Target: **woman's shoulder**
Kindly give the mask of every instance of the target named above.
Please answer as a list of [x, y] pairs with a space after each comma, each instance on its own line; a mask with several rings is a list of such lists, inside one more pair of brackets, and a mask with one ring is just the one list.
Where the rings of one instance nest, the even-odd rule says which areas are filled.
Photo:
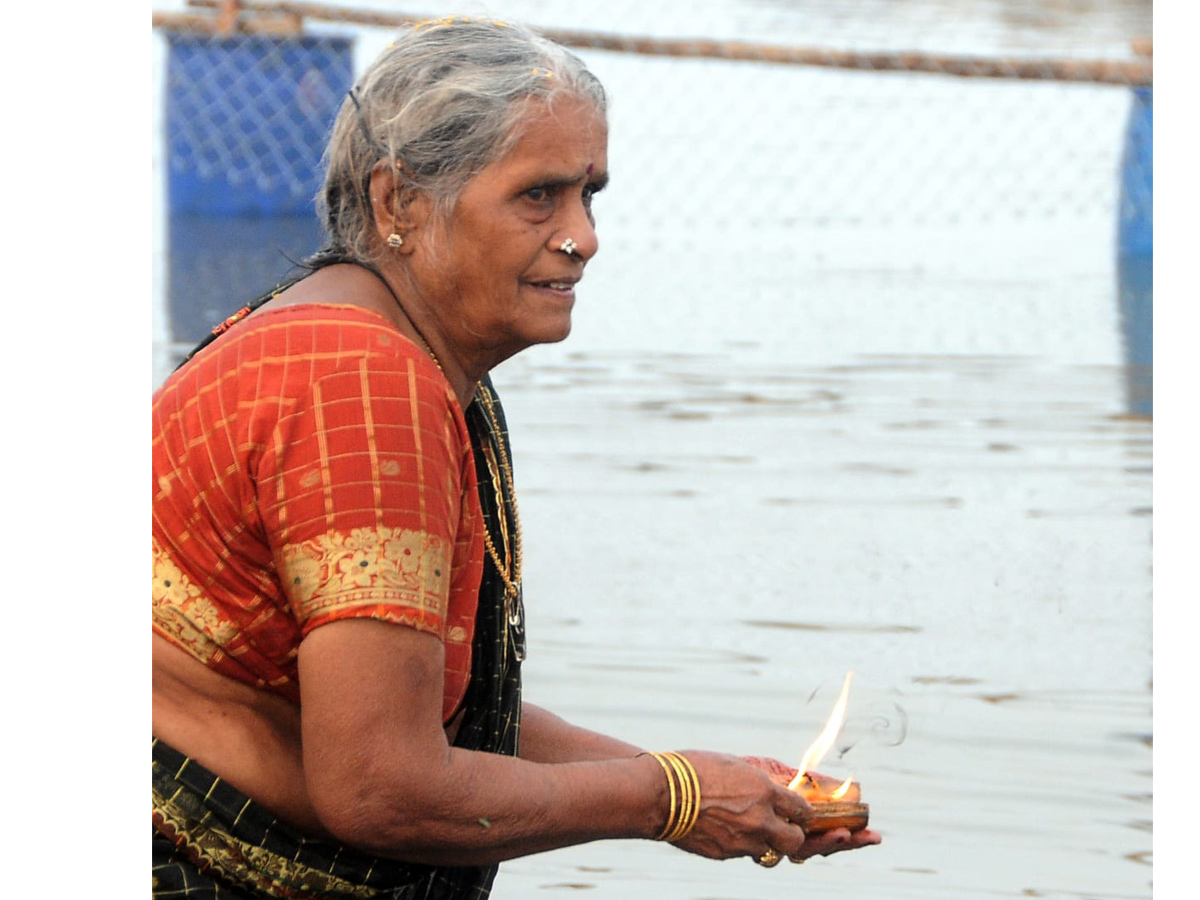
[[259, 327], [310, 327], [325, 324], [360, 323], [368, 327], [374, 326], [400, 333], [394, 324], [378, 311], [351, 302], [315, 301], [304, 301], [267, 305], [248, 316], [242, 326], [248, 329]]
[[318, 382], [347, 373], [352, 377], [365, 376], [371, 380], [400, 378], [416, 392], [431, 399], [449, 393], [449, 387], [434, 361], [391, 321], [379, 312], [351, 303], [305, 302], [265, 306], [234, 325], [176, 371], [157, 393], [199, 394], [210, 384], [243, 393], [247, 389], [256, 394], [269, 390], [284, 396], [310, 392]]
[[295, 360], [302, 357], [318, 357], [329, 363], [352, 363], [365, 355], [382, 363], [412, 360], [425, 363], [436, 373], [436, 366], [421, 349], [390, 320], [379, 312], [357, 304], [307, 301], [265, 307], [256, 311], [216, 341], [210, 349], [235, 351], [242, 359], [248, 354], [276, 360]]
[[248, 337], [269, 357], [294, 361], [303, 358], [312, 360], [318, 369], [335, 369], [356, 368], [365, 360], [369, 371], [412, 371], [438, 382], [445, 380], [437, 366], [424, 350], [398, 328], [395, 323], [377, 311], [354, 304], [306, 302], [265, 309], [245, 322]]

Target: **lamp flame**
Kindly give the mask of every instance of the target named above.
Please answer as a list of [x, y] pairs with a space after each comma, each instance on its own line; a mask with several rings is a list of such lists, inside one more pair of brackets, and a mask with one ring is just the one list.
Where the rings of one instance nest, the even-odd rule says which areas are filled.
[[830, 800], [840, 800], [850, 789], [853, 783], [853, 775], [844, 781], [841, 785], [830, 794]]
[[[804, 754], [797, 774], [788, 785], [789, 789], [794, 790], [800, 785], [809, 771], [821, 762], [833, 746], [844, 723], [851, 680], [854, 673], [850, 671], [846, 675], [841, 691], [827, 722], [820, 734]], [[844, 795], [850, 784], [848, 779], [838, 790], [837, 796]]]

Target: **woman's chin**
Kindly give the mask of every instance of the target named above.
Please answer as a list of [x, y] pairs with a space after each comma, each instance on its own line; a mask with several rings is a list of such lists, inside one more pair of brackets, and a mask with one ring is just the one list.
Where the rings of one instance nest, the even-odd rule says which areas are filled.
[[541, 321], [537, 323], [537, 327], [531, 330], [530, 336], [530, 344], [549, 344], [561, 342], [568, 337], [572, 329], [572, 318], [569, 310], [559, 315], [547, 316]]
[[554, 332], [553, 336], [547, 338], [541, 343], [556, 343], [564, 341], [570, 334], [572, 328], [572, 324], [569, 316], [561, 328]]

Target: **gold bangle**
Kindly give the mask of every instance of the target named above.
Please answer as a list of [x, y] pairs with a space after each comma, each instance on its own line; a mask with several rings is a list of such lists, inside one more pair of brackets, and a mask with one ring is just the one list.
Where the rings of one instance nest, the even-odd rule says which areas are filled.
[[678, 759], [687, 770], [692, 786], [692, 794], [693, 798], [692, 811], [690, 816], [684, 825], [680, 838], [686, 837], [694, 827], [699, 818], [701, 802], [701, 794], [699, 777], [691, 763], [683, 755], [677, 755]]
[[671, 800], [671, 806], [666, 824], [656, 839], [674, 843], [680, 841], [690, 833], [698, 820], [700, 809], [700, 786], [698, 776], [690, 762], [680, 754], [668, 752], [664, 753], [648, 753], [659, 762], [667, 776]]
[[669, 791], [669, 809], [665, 824], [661, 832], [656, 836], [655, 840], [662, 841], [675, 829], [678, 810], [676, 788], [672, 770], [662, 754], [652, 752], [645, 754], [655, 759], [663, 769], [666, 775]]
[[681, 833], [692, 812], [692, 806], [693, 802], [691, 786], [676, 753], [665, 753], [664, 756], [670, 765], [679, 784], [680, 790], [680, 809], [672, 831], [665, 839], [668, 842], [675, 842], [681, 837]]
[[680, 797], [679, 813], [673, 824], [673, 828], [664, 839], [668, 842], [675, 842], [680, 838], [683, 827], [691, 815], [693, 802], [691, 786], [676, 755], [672, 753], [663, 753], [663, 757], [669, 763], [679, 785]]
[[670, 839], [673, 843], [681, 840], [689, 834], [698, 820], [700, 809], [700, 785], [698, 776], [693, 766], [682, 754], [671, 753], [670, 756], [678, 771], [682, 769], [680, 776], [682, 783], [687, 785], [687, 793], [688, 805], [686, 809], [681, 810], [680, 820], [676, 832]]

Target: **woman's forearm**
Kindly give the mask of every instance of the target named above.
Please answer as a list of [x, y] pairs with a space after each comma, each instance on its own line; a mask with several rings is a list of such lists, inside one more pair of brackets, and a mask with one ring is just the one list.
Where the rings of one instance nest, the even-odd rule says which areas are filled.
[[600, 839], [652, 838], [661, 830], [668, 806], [667, 784], [659, 765], [649, 757], [551, 764], [452, 748], [444, 760], [430, 761], [419, 769], [419, 777], [394, 779], [395, 792], [382, 785], [370, 797], [348, 798], [340, 813], [328, 803], [323, 807], [331, 826], [342, 840], [367, 851], [412, 862], [439, 865], [482, 865]]
[[558, 763], [620, 759], [635, 756], [643, 750], [634, 745], [572, 724], [547, 710], [529, 703], [523, 703], [520, 737], [520, 757], [529, 761], [543, 763]]

